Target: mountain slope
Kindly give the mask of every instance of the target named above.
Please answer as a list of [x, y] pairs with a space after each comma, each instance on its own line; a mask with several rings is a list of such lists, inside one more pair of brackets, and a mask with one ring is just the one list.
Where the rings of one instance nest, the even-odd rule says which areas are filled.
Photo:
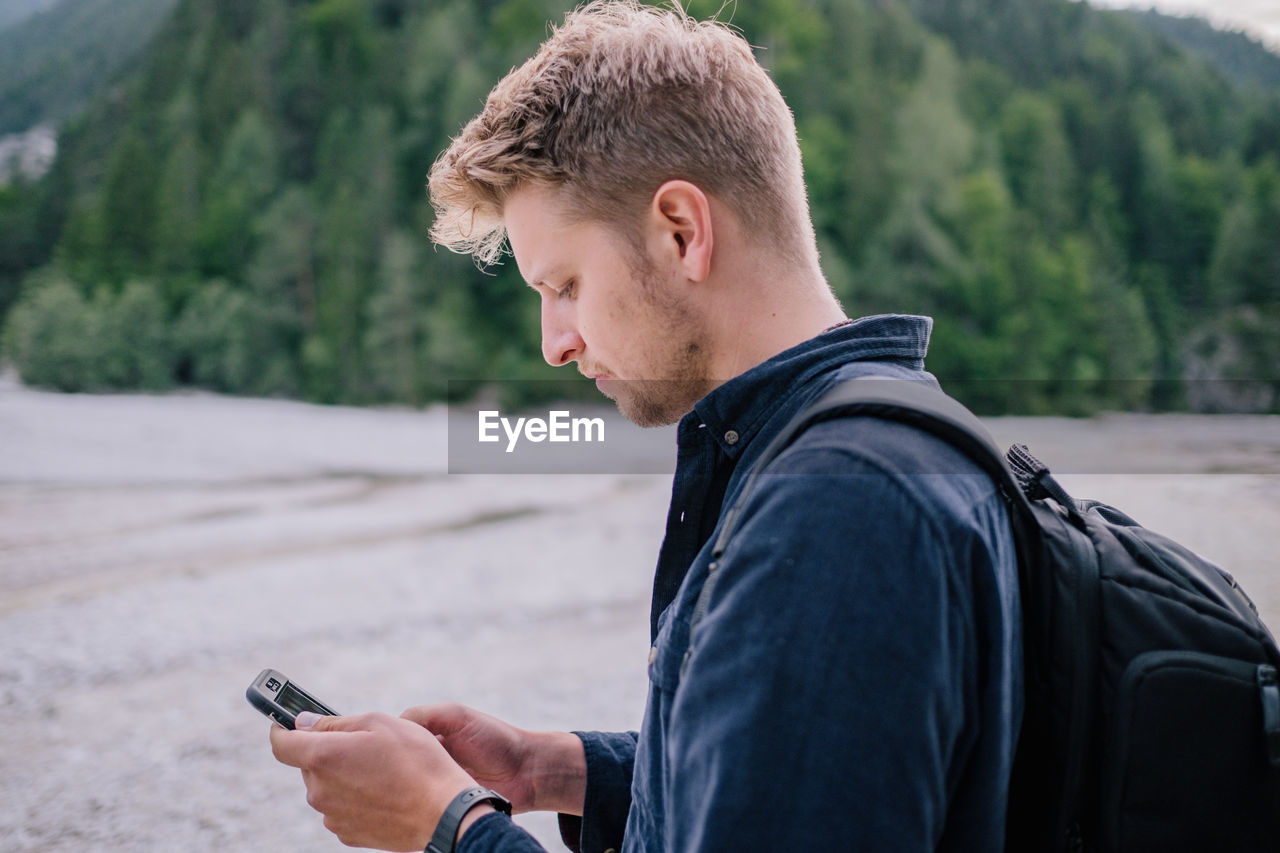
[[1237, 83], [1256, 85], [1272, 89], [1280, 88], [1280, 56], [1270, 50], [1261, 42], [1246, 33], [1219, 29], [1201, 18], [1165, 15], [1152, 10], [1126, 10], [1125, 14], [1132, 16], [1141, 26], [1200, 56]]
[[47, 9], [0, 31], [0, 134], [21, 132], [41, 123], [60, 123], [97, 95], [120, 69], [141, 50], [177, 0], [61, 0]]
[[[1280, 332], [1280, 111], [1275, 90], [1242, 87], [1125, 15], [1062, 0], [780, 0], [724, 7], [777, 80], [797, 116], [813, 213], [828, 277], [850, 312], [921, 311], [937, 318], [930, 366], [985, 410], [1084, 412], [1106, 407], [1194, 406], [1204, 408], [1280, 406], [1271, 388]], [[256, 0], [181, 0], [138, 65], [65, 130], [55, 168], [40, 185], [1, 194], [0, 312], [23, 292], [7, 323], [7, 352], [29, 381], [71, 388], [193, 383], [238, 393], [299, 395], [319, 400], [423, 402], [446, 394], [445, 379], [540, 378], [537, 309], [510, 264], [485, 272], [424, 242], [431, 211], [422, 189], [427, 169], [498, 78], [529, 54], [569, 4], [552, 0]], [[694, 15], [716, 14], [720, 0], [694, 0]]]
[[0, 32], [49, 7], [56, 0], [0, 0]]

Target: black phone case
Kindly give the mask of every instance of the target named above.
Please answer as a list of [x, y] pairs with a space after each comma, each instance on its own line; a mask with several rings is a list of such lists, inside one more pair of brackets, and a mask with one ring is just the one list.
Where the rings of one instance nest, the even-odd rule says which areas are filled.
[[[246, 698], [252, 706], [271, 719], [290, 730], [295, 729], [295, 715], [275, 702], [268, 694], [279, 695], [285, 686], [289, 686], [307, 700], [316, 706], [316, 712], [332, 716], [339, 716], [338, 712], [333, 710], [276, 670], [268, 668], [263, 670], [251, 683], [246, 692]], [[270, 691], [268, 686], [273, 680], [280, 686]]]

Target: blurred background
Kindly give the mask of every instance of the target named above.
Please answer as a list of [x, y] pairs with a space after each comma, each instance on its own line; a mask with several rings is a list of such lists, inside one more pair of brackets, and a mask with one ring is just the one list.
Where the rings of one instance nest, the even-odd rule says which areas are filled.
[[[648, 598], [671, 476], [643, 471], [554, 476], [449, 474], [446, 399], [499, 396], [505, 408], [564, 398], [599, 402], [591, 386], [549, 370], [539, 355], [538, 307], [510, 262], [487, 270], [428, 243], [427, 169], [495, 82], [531, 54], [570, 4], [527, 0], [0, 0], [0, 849], [7, 851], [342, 850], [305, 804], [297, 773], [270, 760], [265, 723], [241, 698], [261, 667], [279, 668], [338, 710], [399, 712], [410, 705], [456, 698], [531, 728], [635, 728], [646, 688]], [[1273, 627], [1280, 625], [1280, 572], [1274, 571], [1280, 489], [1280, 12], [1270, 0], [1162, 0], [1154, 10], [1056, 0], [739, 0], [696, 0], [690, 12], [730, 19], [754, 45], [795, 111], [826, 273], [850, 313], [927, 312], [936, 320], [928, 367], [986, 417], [1001, 441], [1026, 440], [1078, 493], [1111, 501], [1233, 571]], [[523, 820], [549, 846], [558, 838], [550, 817]]]
[[[65, 390], [203, 388], [240, 395], [280, 396], [329, 403], [423, 403], [445, 397], [447, 379], [548, 377], [538, 350], [537, 310], [510, 263], [485, 271], [425, 240], [431, 214], [424, 187], [428, 167], [502, 74], [529, 55], [569, 4], [544, 0], [3, 0], [0, 17], [0, 308], [5, 356], [28, 384]], [[960, 395], [984, 412], [1083, 414], [1104, 409], [1275, 411], [1280, 403], [1280, 55], [1280, 13], [1267, 1], [1209, 3], [1216, 24], [1155, 11], [1105, 10], [1069, 0], [780, 0], [732, 3], [696, 0], [690, 11], [731, 20], [757, 48], [796, 113], [826, 272], [850, 313], [921, 312], [938, 320], [929, 365], [943, 380], [976, 380]], [[1170, 0], [1170, 12], [1195, 8], [1190, 0]]]

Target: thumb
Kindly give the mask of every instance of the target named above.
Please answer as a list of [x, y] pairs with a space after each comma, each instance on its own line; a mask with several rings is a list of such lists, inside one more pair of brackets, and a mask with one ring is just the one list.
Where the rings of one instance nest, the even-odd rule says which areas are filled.
[[386, 728], [390, 719], [385, 714], [371, 713], [352, 715], [325, 715], [304, 711], [298, 714], [295, 719], [295, 729], [300, 731], [323, 732], [349, 732], [372, 731]]
[[308, 711], [303, 711], [297, 714], [294, 722], [295, 730], [313, 730], [322, 719], [321, 715]]
[[295, 729], [301, 731], [327, 731], [340, 730], [347, 728], [342, 717], [329, 715], [323, 715], [308, 711], [302, 711], [295, 717]]

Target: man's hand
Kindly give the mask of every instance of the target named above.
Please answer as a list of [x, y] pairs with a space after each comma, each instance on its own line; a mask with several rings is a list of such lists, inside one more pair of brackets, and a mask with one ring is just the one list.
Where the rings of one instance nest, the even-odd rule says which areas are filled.
[[581, 815], [585, 799], [586, 763], [582, 742], [575, 734], [558, 732], [529, 732], [465, 706], [450, 703], [409, 708], [401, 716], [434, 734], [453, 759], [480, 784], [493, 789], [511, 801], [515, 813], [542, 810]]
[[[324, 825], [346, 845], [397, 851], [421, 850], [426, 846], [445, 808], [459, 792], [477, 783], [451, 759], [435, 736], [419, 725], [380, 713], [346, 717], [319, 717], [310, 728], [291, 731], [273, 725], [270, 735], [274, 756], [284, 764], [301, 769], [309, 804], [324, 815]], [[481, 805], [467, 815], [472, 819], [492, 809]]]

